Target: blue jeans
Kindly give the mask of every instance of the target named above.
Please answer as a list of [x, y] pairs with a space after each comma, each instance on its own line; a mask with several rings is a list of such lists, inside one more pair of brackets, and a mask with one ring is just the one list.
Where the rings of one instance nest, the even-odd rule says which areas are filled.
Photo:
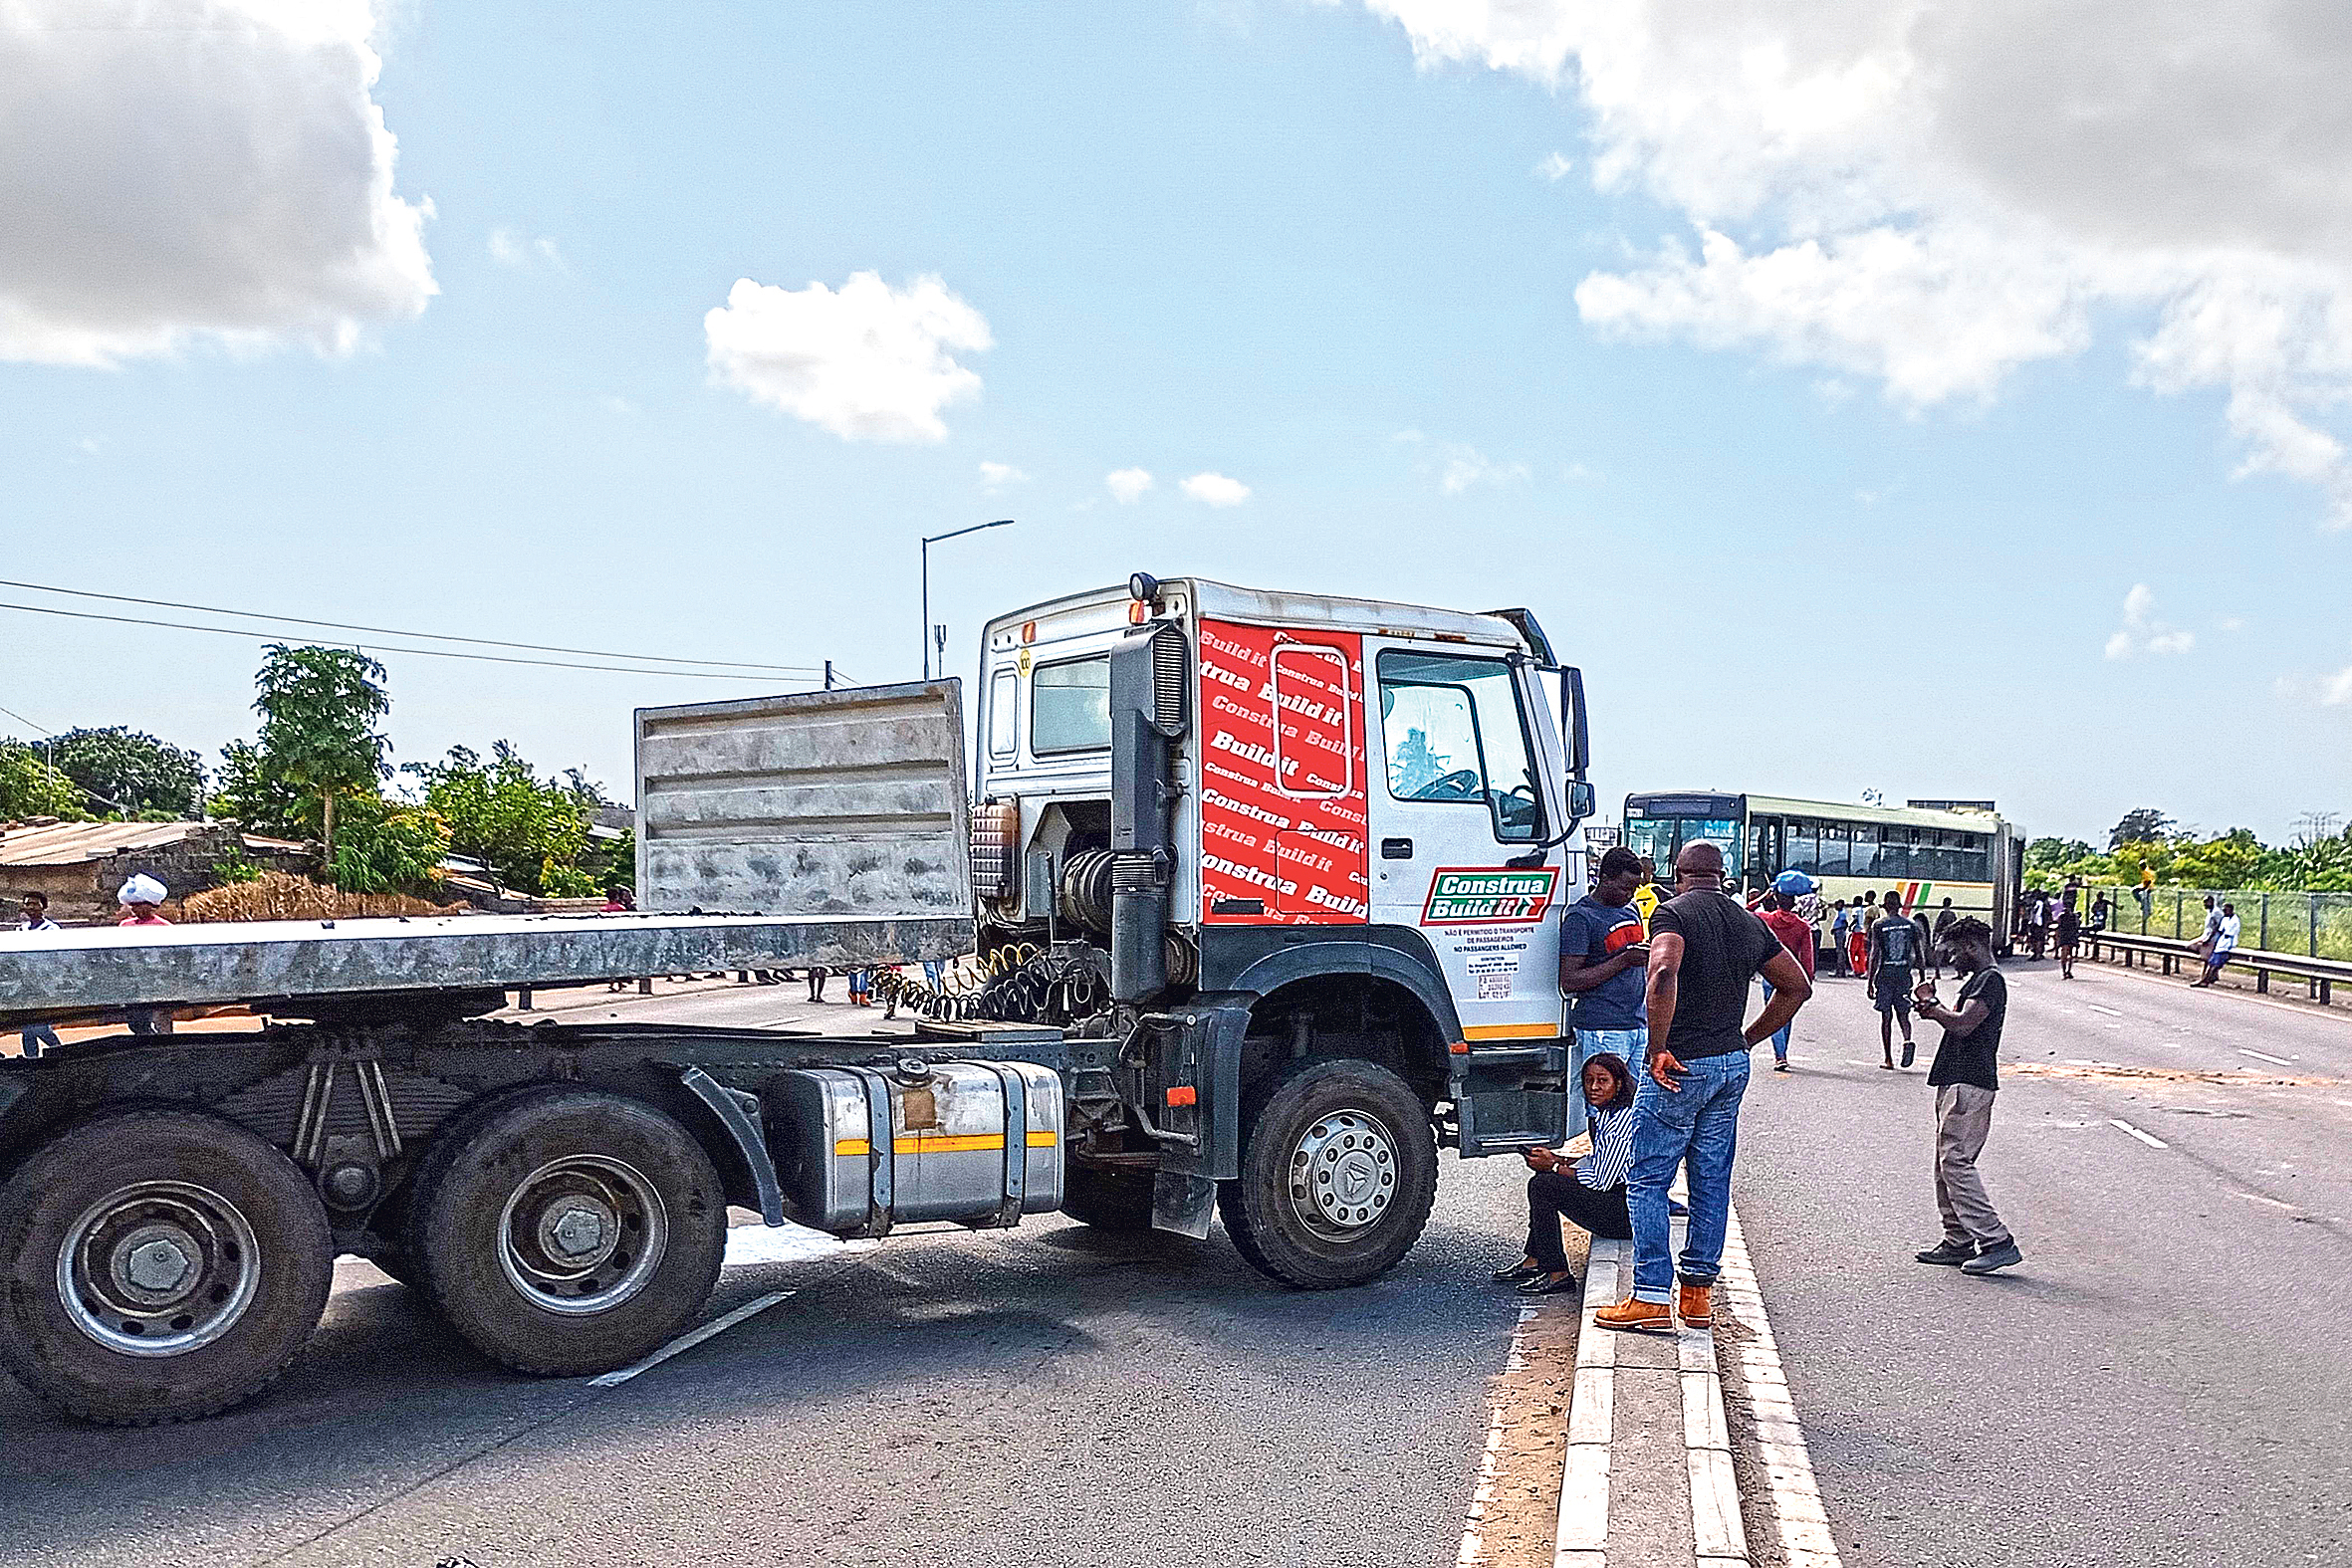
[[[1793, 1020], [1787, 1024], [1783, 1024], [1769, 1039], [1776, 1060], [1785, 1061]], [[1763, 1002], [1768, 1004], [1774, 992], [1768, 981], [1761, 981]]]
[[1571, 1110], [1567, 1132], [1571, 1138], [1584, 1132], [1588, 1125], [1589, 1108], [1581, 1089], [1583, 1067], [1593, 1054], [1605, 1051], [1616, 1054], [1627, 1063], [1628, 1071], [1637, 1081], [1644, 1071], [1648, 1036], [1646, 1026], [1626, 1029], [1575, 1029], [1572, 1068], [1568, 1091]]
[[44, 1047], [50, 1050], [62, 1050], [62, 1042], [52, 1025], [44, 1022], [25, 1026], [20, 1034], [22, 1055], [28, 1059], [40, 1055]]
[[1628, 1187], [1628, 1208], [1634, 1233], [1634, 1297], [1659, 1304], [1670, 1300], [1676, 1270], [1671, 1254], [1668, 1190], [1678, 1167], [1688, 1161], [1689, 1221], [1679, 1271], [1687, 1284], [1710, 1283], [1719, 1272], [1728, 1223], [1739, 1108], [1750, 1077], [1750, 1057], [1745, 1050], [1689, 1060], [1676, 1092], [1665, 1090], [1644, 1072], [1637, 1089], [1633, 1125], [1633, 1162]]

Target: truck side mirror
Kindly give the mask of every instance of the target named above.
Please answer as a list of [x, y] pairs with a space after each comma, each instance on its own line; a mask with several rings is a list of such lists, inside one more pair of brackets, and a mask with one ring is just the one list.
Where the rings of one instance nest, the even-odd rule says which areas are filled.
[[1588, 780], [1576, 779], [1569, 782], [1567, 799], [1567, 809], [1570, 817], [1579, 821], [1597, 815], [1597, 797], [1595, 787]]
[[[1588, 770], [1588, 739], [1585, 702], [1580, 668], [1568, 667], [1561, 670], [1561, 734], [1568, 750], [1568, 773], [1571, 779], [1581, 781]], [[1572, 810], [1572, 814], [1585, 815], [1591, 812]]]

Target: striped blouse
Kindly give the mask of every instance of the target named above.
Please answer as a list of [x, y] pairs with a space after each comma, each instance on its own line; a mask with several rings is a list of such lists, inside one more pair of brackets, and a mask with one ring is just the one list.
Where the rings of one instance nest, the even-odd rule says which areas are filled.
[[1616, 1109], [1594, 1109], [1590, 1116], [1590, 1135], [1593, 1152], [1576, 1163], [1576, 1177], [1589, 1190], [1604, 1192], [1624, 1186], [1627, 1182], [1632, 1158], [1632, 1106], [1628, 1104]]

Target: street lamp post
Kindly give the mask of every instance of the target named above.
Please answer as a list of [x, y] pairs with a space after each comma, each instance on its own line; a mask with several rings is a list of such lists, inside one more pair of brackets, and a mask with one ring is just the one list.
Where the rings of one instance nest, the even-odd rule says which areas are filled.
[[925, 537], [920, 541], [923, 662], [923, 680], [931, 679], [933, 633], [929, 611], [928, 590], [928, 548], [930, 544], [942, 542], [986, 530], [1010, 525], [1016, 520], [1006, 519], [976, 525], [935, 536]]

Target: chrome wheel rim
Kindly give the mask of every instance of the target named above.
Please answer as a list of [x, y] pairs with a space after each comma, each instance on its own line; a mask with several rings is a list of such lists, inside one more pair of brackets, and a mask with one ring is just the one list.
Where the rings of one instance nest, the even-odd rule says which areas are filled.
[[193, 1183], [150, 1181], [119, 1188], [86, 1209], [67, 1231], [57, 1259], [56, 1286], [61, 1305], [79, 1330], [107, 1350], [135, 1358], [164, 1358], [188, 1354], [222, 1337], [242, 1318], [258, 1290], [263, 1269], [255, 1230], [233, 1202], [213, 1190]]
[[501, 1265], [512, 1286], [535, 1306], [563, 1316], [588, 1316], [613, 1309], [638, 1293], [656, 1270], [666, 1247], [668, 1217], [657, 1189], [631, 1165], [610, 1156], [583, 1154], [550, 1162], [520, 1183], [504, 1207], [499, 1225]]
[[1350, 1107], [1325, 1112], [1300, 1138], [1290, 1161], [1287, 1186], [1293, 1209], [1302, 1224], [1319, 1235], [1332, 1238], [1350, 1238], [1380, 1222], [1392, 1204], [1398, 1187], [1398, 1161], [1388, 1127], [1370, 1113]]

